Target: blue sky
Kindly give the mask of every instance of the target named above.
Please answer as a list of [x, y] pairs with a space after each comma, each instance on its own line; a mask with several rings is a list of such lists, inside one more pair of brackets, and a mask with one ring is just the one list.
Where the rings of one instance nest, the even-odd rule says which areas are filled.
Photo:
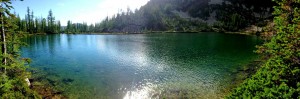
[[27, 13], [27, 7], [28, 7], [32, 10], [33, 10], [35, 17], [41, 18], [40, 17], [46, 18], [50, 9], [52, 9], [54, 15], [56, 20], [60, 20], [62, 24], [62, 25], [66, 25], [68, 20], [72, 20], [73, 23], [78, 22], [87, 22], [88, 24], [92, 24], [96, 22], [99, 22], [107, 16], [111, 16], [117, 13], [121, 9], [126, 10], [128, 6], [132, 10], [140, 8], [140, 6], [144, 5], [150, 0], [25, 0], [23, 1], [13, 1], [12, 4], [15, 9], [11, 12], [15, 12], [21, 16], [21, 18], [24, 18], [26, 13]]

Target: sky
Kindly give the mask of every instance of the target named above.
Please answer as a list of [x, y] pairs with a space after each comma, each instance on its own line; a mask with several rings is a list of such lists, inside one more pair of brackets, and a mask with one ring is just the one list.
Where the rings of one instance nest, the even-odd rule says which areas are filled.
[[32, 10], [33, 10], [35, 17], [41, 18], [40, 17], [46, 18], [50, 9], [52, 10], [55, 17], [55, 20], [60, 20], [62, 25], [62, 26], [66, 26], [68, 20], [70, 20], [74, 23], [80, 23], [85, 22], [89, 24], [93, 24], [97, 22], [99, 22], [108, 16], [110, 17], [111, 16], [121, 11], [121, 10], [126, 11], [128, 7], [133, 11], [136, 9], [138, 9], [142, 6], [146, 4], [149, 0], [26, 0], [22, 1], [13, 1], [12, 4], [14, 8], [11, 12], [16, 12], [16, 14], [19, 14], [21, 18], [25, 18], [25, 16], [27, 13], [27, 7], [28, 7]]

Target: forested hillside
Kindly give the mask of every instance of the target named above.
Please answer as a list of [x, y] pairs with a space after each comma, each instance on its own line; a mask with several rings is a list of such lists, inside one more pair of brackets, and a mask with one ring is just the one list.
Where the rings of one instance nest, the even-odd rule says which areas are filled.
[[77, 32], [123, 32], [134, 33], [154, 31], [167, 31], [172, 32], [176, 31], [185, 32], [213, 31], [230, 31], [232, 32], [241, 30], [252, 25], [261, 27], [266, 25], [268, 20], [272, 20], [272, 8], [275, 4], [270, 0], [262, 0], [258, 1], [248, 0], [223, 0], [225, 1], [217, 0], [154, 0], [150, 0], [147, 4], [143, 6], [138, 10], [132, 11], [129, 9], [122, 11], [111, 17], [108, 17], [101, 22], [94, 25], [88, 25], [85, 23], [78, 23], [74, 24], [69, 20], [68, 25], [65, 31], [68, 33]]
[[99, 33], [106, 32], [113, 33], [117, 32], [128, 33], [137, 33], [158, 31], [177, 32], [201, 32], [205, 31], [228, 32], [239, 32], [248, 27], [253, 26], [262, 27], [267, 25], [267, 23], [272, 21], [272, 7], [276, 4], [270, 0], [262, 0], [258, 1], [248, 0], [150, 0], [148, 3], [140, 8], [133, 11], [130, 9], [122, 10], [118, 13], [112, 16], [108, 16], [103, 20], [95, 24], [79, 23], [72, 23], [71, 19], [67, 22], [67, 26], [62, 28], [59, 21], [55, 20], [55, 18], [52, 11], [50, 10], [47, 18], [37, 17], [39, 16], [34, 16], [34, 12], [27, 8], [27, 13], [25, 19], [21, 19], [18, 15], [17, 22], [20, 30], [25, 31], [29, 33], [61, 33], [61, 31], [67, 33], [80, 33], [95, 32]]

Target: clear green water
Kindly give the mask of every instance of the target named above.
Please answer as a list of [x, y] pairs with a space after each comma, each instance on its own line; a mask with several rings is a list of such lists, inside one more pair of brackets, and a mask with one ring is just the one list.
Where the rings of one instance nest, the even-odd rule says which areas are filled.
[[63, 94], [68, 95], [71, 99], [75, 98], [94, 99], [106, 98], [119, 99], [141, 99], [145, 98], [172, 97], [178, 98], [182, 97], [195, 98], [220, 98], [224, 96], [224, 91], [232, 82], [233, 75], [239, 67], [253, 60], [258, 57], [253, 52], [255, 49], [255, 45], [259, 43], [259, 38], [255, 36], [238, 35], [214, 33], [199, 33], [197, 34], [143, 34], [121, 35], [78, 35], [61, 34], [38, 36], [30, 37], [24, 40], [29, 46], [22, 48], [22, 56], [27, 57], [32, 59], [31, 67], [42, 70], [44, 74], [41, 78], [52, 82], [53, 86], [63, 88]]

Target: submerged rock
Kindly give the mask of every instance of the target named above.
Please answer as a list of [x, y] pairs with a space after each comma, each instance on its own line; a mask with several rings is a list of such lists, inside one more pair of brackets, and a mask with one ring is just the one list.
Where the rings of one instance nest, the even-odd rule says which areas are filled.
[[32, 85], [31, 84], [28, 78], [26, 78], [25, 81], [26, 81], [28, 86]]
[[74, 81], [74, 79], [66, 78], [62, 80], [63, 82], [67, 84], [68, 83], [70, 83]]

